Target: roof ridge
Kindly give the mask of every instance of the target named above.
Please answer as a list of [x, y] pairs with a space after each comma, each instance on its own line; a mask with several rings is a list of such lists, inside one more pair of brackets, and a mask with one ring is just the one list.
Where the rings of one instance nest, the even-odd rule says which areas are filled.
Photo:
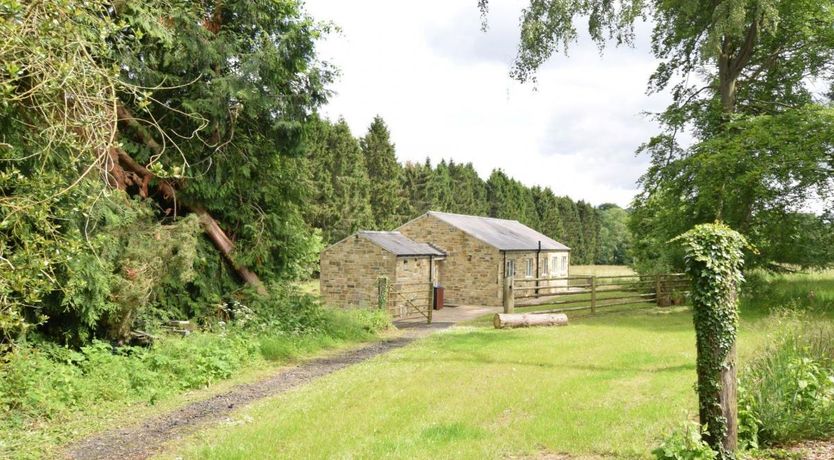
[[455, 216], [468, 217], [482, 219], [495, 220], [500, 221], [521, 223], [517, 220], [513, 219], [505, 219], [496, 217], [486, 216], [481, 216], [466, 214], [437, 211], [429, 210], [431, 211], [427, 211], [427, 214], [443, 214]]

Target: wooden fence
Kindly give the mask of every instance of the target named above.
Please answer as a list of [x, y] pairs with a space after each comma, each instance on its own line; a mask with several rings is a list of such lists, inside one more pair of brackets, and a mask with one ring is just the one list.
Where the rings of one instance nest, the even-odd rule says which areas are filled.
[[378, 281], [378, 308], [387, 309], [393, 319], [398, 320], [424, 317], [429, 325], [432, 321], [432, 315], [434, 300], [434, 292], [433, 285], [427, 282], [419, 283], [400, 283], [388, 284], [387, 278], [381, 277]]
[[621, 305], [627, 305], [643, 303], [654, 303], [660, 306], [682, 303], [685, 296], [689, 291], [691, 281], [683, 274], [674, 273], [670, 274], [607, 276], [577, 276], [546, 278], [505, 279], [504, 298], [505, 310], [518, 306], [553, 305], [553, 309], [538, 311], [533, 313], [548, 313], [583, 310], [590, 310], [593, 314], [599, 309]]

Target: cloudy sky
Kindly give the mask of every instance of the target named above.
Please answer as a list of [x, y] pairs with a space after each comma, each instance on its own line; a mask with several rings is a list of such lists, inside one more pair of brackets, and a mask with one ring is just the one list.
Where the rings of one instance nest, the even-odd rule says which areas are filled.
[[636, 192], [636, 181], [647, 167], [647, 158], [633, 154], [637, 146], [658, 130], [641, 112], [661, 110], [669, 102], [669, 95], [645, 95], [646, 81], [656, 65], [648, 49], [649, 26], [638, 27], [638, 42], [634, 48], [607, 48], [603, 56], [586, 38], [572, 48], [568, 56], [556, 56], [539, 71], [537, 84], [520, 84], [508, 78], [518, 39], [518, 18], [526, 0], [490, 0], [489, 32], [480, 31], [480, 17], [475, 0], [424, 0], [420, 2], [381, 0], [306, 0], [307, 9], [316, 19], [333, 21], [342, 30], [320, 43], [320, 56], [340, 69], [341, 75], [333, 87], [335, 94], [324, 111], [329, 118], [345, 117], [355, 135], [363, 135], [375, 114], [383, 116], [390, 128], [400, 161], [422, 161], [429, 156], [434, 163], [443, 158], [472, 163], [484, 179], [497, 167], [528, 185], [549, 186], [558, 194], [599, 204], [609, 201], [626, 207]]

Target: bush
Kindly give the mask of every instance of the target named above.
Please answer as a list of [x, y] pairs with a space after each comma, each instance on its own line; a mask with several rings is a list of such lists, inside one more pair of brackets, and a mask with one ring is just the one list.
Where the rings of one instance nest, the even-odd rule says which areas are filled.
[[666, 438], [659, 447], [652, 451], [657, 460], [714, 460], [718, 454], [702, 439], [700, 426], [694, 422], [690, 422], [683, 425]]
[[779, 326], [772, 345], [763, 350], [741, 373], [740, 416], [742, 424], [746, 429], [741, 431], [742, 442], [752, 447], [758, 444], [769, 445], [797, 440], [826, 438], [834, 434], [834, 328], [828, 323], [816, 321], [801, 313], [787, 312], [776, 315]]

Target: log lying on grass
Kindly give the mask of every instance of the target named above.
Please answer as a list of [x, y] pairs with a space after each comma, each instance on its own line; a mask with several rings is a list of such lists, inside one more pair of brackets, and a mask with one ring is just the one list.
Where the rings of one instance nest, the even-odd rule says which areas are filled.
[[496, 313], [493, 320], [494, 327], [498, 329], [507, 328], [532, 327], [543, 326], [563, 326], [568, 324], [568, 319], [566, 315], [562, 313], [554, 314], [534, 314], [530, 313], [520, 314]]

